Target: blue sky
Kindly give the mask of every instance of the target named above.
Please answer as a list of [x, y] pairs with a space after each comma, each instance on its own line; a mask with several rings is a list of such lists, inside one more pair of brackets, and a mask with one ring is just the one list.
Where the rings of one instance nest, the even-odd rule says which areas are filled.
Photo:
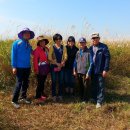
[[103, 38], [110, 39], [108, 38], [114, 39], [121, 38], [121, 39], [125, 38], [129, 38], [130, 40], [130, 0], [75, 0], [0, 0], [0, 34], [2, 34], [2, 37], [14, 37], [22, 28], [27, 27], [28, 27], [35, 31], [36, 35], [43, 34], [52, 35], [57, 32], [62, 34], [65, 38], [66, 37], [70, 35], [73, 35], [78, 38], [81, 36], [89, 37], [92, 32], [99, 32], [102, 36]]

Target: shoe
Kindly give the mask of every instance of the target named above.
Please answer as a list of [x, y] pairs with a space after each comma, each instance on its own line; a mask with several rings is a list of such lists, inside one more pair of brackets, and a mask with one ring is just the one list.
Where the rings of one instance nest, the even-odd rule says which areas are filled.
[[44, 96], [41, 96], [42, 101], [43, 100], [46, 100], [48, 98]]
[[21, 107], [20, 106], [17, 102], [12, 102], [13, 106], [17, 109]]
[[56, 102], [57, 100], [56, 96], [53, 96], [52, 98], [53, 102]]
[[86, 101], [83, 101], [80, 103], [85, 104], [86, 104]]
[[101, 108], [101, 104], [99, 103], [97, 103], [96, 106], [96, 108]]
[[42, 98], [37, 98], [38, 102], [44, 102], [46, 100]]
[[27, 104], [31, 104], [31, 101], [30, 101], [25, 98], [21, 99], [20, 98], [20, 102]]

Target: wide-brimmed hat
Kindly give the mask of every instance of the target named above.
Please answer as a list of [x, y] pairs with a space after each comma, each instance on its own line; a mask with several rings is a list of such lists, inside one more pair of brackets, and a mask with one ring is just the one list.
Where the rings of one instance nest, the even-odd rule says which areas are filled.
[[33, 31], [32, 31], [28, 28], [24, 28], [23, 30], [18, 33], [18, 36], [21, 40], [23, 37], [23, 33], [28, 32], [30, 33], [30, 39], [33, 39], [35, 35]]
[[92, 40], [94, 38], [100, 38], [100, 37], [99, 33], [93, 33], [91, 36]]
[[38, 36], [37, 39], [37, 44], [38, 46], [40, 41], [45, 41], [46, 46], [49, 42], [49, 40], [42, 35], [40, 36]]

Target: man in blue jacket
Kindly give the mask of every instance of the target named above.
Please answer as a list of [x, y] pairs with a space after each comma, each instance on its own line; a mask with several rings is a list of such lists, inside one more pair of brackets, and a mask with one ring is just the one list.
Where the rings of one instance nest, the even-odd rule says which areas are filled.
[[14, 42], [12, 46], [11, 55], [11, 62], [13, 74], [16, 75], [16, 84], [13, 96], [12, 103], [16, 109], [20, 107], [18, 103], [19, 93], [20, 95], [20, 90], [22, 90], [21, 95], [21, 100], [26, 103], [28, 104], [30, 103], [27, 99], [26, 92], [27, 94], [27, 90], [29, 83], [29, 78], [31, 67], [30, 61], [31, 57], [32, 49], [31, 45], [29, 44], [29, 40], [34, 38], [35, 35], [34, 32], [27, 28], [23, 29], [18, 35], [19, 39], [15, 41]]
[[91, 37], [92, 41], [92, 46], [90, 48], [90, 55], [91, 59], [90, 64], [91, 68], [89, 72], [90, 74], [91, 72], [92, 86], [92, 96], [93, 98], [96, 102], [97, 103], [96, 108], [100, 108], [103, 102], [104, 98], [104, 93], [105, 85], [105, 81], [104, 83], [106, 76], [107, 78], [107, 73], [109, 70], [110, 57], [110, 53], [108, 48], [105, 44], [100, 42], [100, 38], [99, 33], [93, 33]]

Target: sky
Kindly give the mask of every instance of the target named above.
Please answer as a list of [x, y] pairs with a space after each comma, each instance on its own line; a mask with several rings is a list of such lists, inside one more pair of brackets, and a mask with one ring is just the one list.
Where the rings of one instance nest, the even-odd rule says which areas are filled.
[[43, 34], [48, 35], [53, 35], [56, 33], [60, 33], [62, 34], [64, 38], [66, 38], [71, 35], [75, 36], [77, 39], [82, 36], [88, 38], [89, 40], [91, 33], [95, 32], [99, 32], [102, 38], [107, 39], [130, 39], [130, 0], [0, 0], [0, 38], [11, 38], [16, 37], [18, 32], [23, 28], [28, 27], [32, 30], [35, 31], [36, 36]]

